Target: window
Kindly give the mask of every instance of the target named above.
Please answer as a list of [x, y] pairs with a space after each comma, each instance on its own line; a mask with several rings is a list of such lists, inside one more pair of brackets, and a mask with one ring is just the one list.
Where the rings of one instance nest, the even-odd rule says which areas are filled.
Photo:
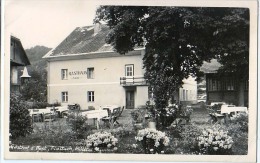
[[221, 82], [216, 79], [209, 79], [207, 80], [208, 84], [208, 89], [207, 87], [208, 91], [217, 91], [221, 90]]
[[187, 100], [185, 99], [186, 95], [185, 93], [186, 93], [185, 89], [183, 89], [183, 90], [183, 95], [182, 93], [183, 97], [183, 101]]
[[62, 102], [68, 102], [68, 92], [62, 92]]
[[235, 90], [235, 84], [233, 79], [227, 79], [225, 80], [223, 86], [224, 84], [224, 90], [232, 91]]
[[94, 77], [94, 68], [92, 67], [90, 68], [88, 68], [87, 71], [87, 78], [89, 79], [93, 79]]
[[134, 65], [125, 65], [125, 76], [130, 76], [130, 77], [134, 76]]
[[94, 91], [88, 91], [88, 102], [94, 102]]
[[68, 78], [68, 69], [61, 69], [61, 76], [62, 80], [67, 80]]
[[189, 100], [188, 95], [189, 97], [188, 93], [188, 90], [186, 90], [186, 100], [187, 102]]

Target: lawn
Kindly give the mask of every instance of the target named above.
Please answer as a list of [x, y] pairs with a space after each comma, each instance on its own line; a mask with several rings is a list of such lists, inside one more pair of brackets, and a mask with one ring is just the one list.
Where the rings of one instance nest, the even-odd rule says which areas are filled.
[[[93, 120], [87, 120], [87, 125], [85, 129], [78, 132], [71, 129], [66, 118], [59, 118], [52, 122], [37, 122], [33, 124], [33, 133], [25, 137], [22, 137], [12, 140], [12, 144], [20, 145], [39, 146], [58, 146], [75, 147], [77, 146], [86, 147], [86, 137], [97, 132], [108, 132], [115, 136], [118, 140], [115, 150], [103, 150], [104, 153], [131, 153], [135, 154], [144, 153], [142, 145], [135, 140], [138, 130], [133, 129], [132, 119], [130, 114], [132, 110], [125, 109], [121, 116], [118, 118], [119, 125], [115, 125], [113, 129], [110, 129], [105, 126], [103, 122], [100, 123], [100, 129], [97, 130]], [[169, 127], [164, 129], [160, 129], [161, 131], [166, 133], [170, 140], [169, 145], [165, 147], [163, 153], [166, 154], [198, 154], [200, 153], [197, 146], [197, 139], [202, 133], [203, 129], [212, 128], [212, 125], [209, 121], [210, 117], [204, 105], [192, 105], [193, 111], [191, 115], [191, 120], [189, 124], [177, 126], [178, 127]], [[247, 132], [240, 132], [241, 127], [235, 124], [231, 125], [222, 124], [221, 127], [229, 131], [229, 135], [232, 136], [234, 142], [233, 145], [231, 154], [238, 154], [240, 155], [247, 154]], [[80, 152], [96, 152], [94, 151], [86, 150]], [[67, 150], [61, 152], [76, 152]]]

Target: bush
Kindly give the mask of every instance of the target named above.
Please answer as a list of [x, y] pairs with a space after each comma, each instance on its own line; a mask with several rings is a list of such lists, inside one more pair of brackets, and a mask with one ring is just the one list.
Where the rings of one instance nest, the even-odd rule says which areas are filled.
[[134, 110], [131, 112], [131, 116], [134, 123], [143, 123], [145, 119], [146, 110], [144, 109], [139, 108], [139, 109]]
[[26, 136], [31, 133], [32, 133], [33, 129], [31, 123], [31, 118], [28, 110], [28, 106], [27, 106], [25, 101], [21, 100], [21, 95], [15, 94], [12, 93], [10, 96], [10, 130], [9, 130], [11, 138], [13, 139], [17, 138], [21, 136]]
[[116, 128], [105, 130], [108, 132], [109, 132], [115, 136], [115, 137], [120, 138], [126, 137], [136, 132], [133, 130], [133, 127], [127, 126], [123, 126], [121, 127]]
[[233, 144], [233, 140], [232, 137], [227, 135], [228, 132], [216, 127], [216, 128], [204, 130], [202, 136], [201, 134], [198, 138], [198, 143], [200, 151], [203, 154], [219, 154], [224, 155], [233, 153], [231, 148]]
[[72, 131], [76, 136], [78, 139], [82, 139], [86, 137], [84, 136], [87, 135], [90, 131], [90, 125], [87, 124], [87, 117], [82, 115], [79, 111], [71, 111], [68, 115], [67, 122], [70, 127]]
[[239, 113], [234, 117], [232, 117], [231, 124], [235, 124], [239, 125], [239, 130], [242, 132], [248, 132], [248, 114], [240, 113]]
[[44, 127], [46, 128], [37, 128], [34, 130], [36, 131], [31, 134], [23, 138], [18, 138], [14, 141], [12, 143], [14, 144], [23, 145], [27, 145], [46, 146], [48, 145], [53, 146], [73, 146], [76, 139], [73, 132], [59, 128], [48, 128]]
[[179, 139], [179, 143], [177, 144], [181, 145], [183, 152], [187, 153], [194, 152], [198, 151], [198, 146], [197, 137], [201, 135], [202, 134], [202, 130], [198, 127], [193, 125], [180, 125], [175, 128], [170, 132], [175, 132], [175, 134]]
[[93, 152], [98, 152], [103, 149], [113, 149], [111, 150], [116, 151], [117, 149], [116, 144], [118, 143], [118, 139], [113, 136], [112, 134], [107, 132], [101, 131], [102, 132], [97, 132], [93, 134], [88, 136], [86, 142], [87, 147], [91, 149], [92, 149]]
[[169, 139], [164, 132], [159, 131], [155, 129], [147, 128], [146, 129], [140, 130], [139, 131], [136, 137], [135, 136], [136, 141], [141, 143], [142, 147], [143, 147], [144, 153], [152, 154], [159, 153], [157, 154], [164, 153], [164, 147], [169, 145]]

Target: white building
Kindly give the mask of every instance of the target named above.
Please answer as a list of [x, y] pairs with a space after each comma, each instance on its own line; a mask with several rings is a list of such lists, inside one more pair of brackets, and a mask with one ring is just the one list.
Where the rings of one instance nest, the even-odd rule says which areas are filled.
[[[145, 53], [144, 48], [137, 49], [124, 55], [121, 55], [113, 51], [113, 48], [109, 45], [105, 43], [105, 38], [109, 31], [109, 27], [105, 25], [97, 24], [94, 26], [78, 27], [56, 47], [49, 52], [44, 57], [48, 63], [48, 103], [60, 102], [64, 105], [75, 103], [79, 103], [82, 109], [86, 109], [92, 106], [97, 109], [103, 105], [117, 105], [124, 106], [127, 108], [136, 108], [141, 105], [144, 105], [149, 100], [148, 95], [148, 86], [144, 78], [144, 72], [142, 60], [144, 53]], [[188, 101], [196, 101], [196, 96], [197, 88], [195, 80], [192, 86], [192, 79], [188, 79], [186, 83], [180, 91], [180, 100]]]

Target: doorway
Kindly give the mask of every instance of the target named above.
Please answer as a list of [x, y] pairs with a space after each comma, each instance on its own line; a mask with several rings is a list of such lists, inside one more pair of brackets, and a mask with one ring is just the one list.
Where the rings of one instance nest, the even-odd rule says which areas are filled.
[[134, 97], [134, 91], [126, 91], [126, 108], [129, 109], [134, 109], [135, 104]]

